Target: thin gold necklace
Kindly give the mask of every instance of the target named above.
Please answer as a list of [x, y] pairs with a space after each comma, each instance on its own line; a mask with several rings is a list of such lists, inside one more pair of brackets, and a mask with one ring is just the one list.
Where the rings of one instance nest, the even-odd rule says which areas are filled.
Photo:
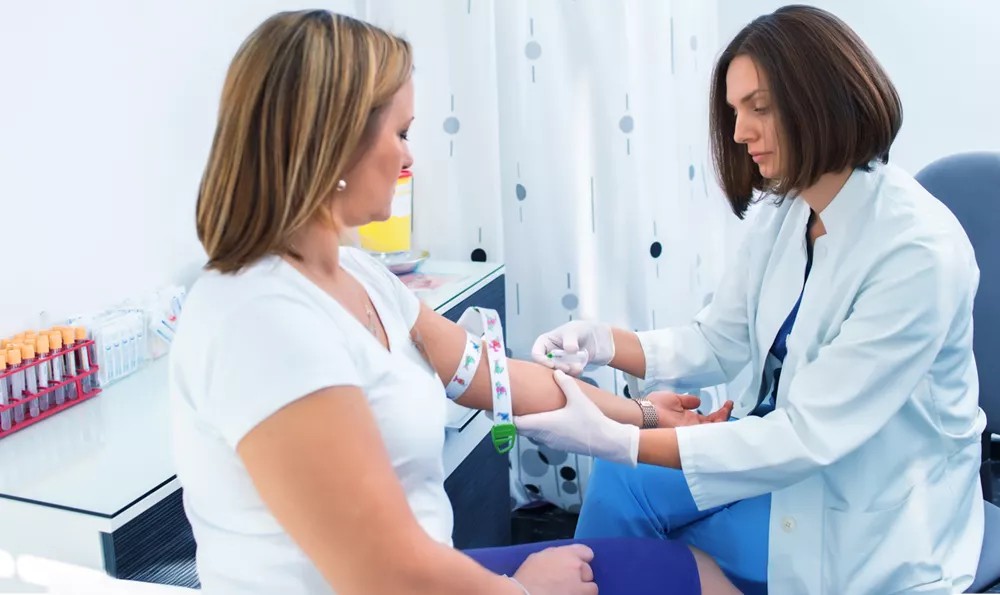
[[374, 321], [374, 313], [372, 309], [369, 305], [367, 299], [364, 305], [367, 321], [367, 327], [369, 331], [373, 336], [378, 337], [378, 333], [377, 328]]
[[[361, 289], [363, 305], [367, 320], [366, 328], [374, 337], [378, 338], [379, 336], [377, 327], [374, 318], [374, 309], [369, 305], [370, 299], [367, 292], [362, 284]], [[300, 271], [305, 276], [311, 280], [312, 275], [308, 274], [304, 271]], [[347, 271], [341, 266], [340, 268], [346, 273]]]

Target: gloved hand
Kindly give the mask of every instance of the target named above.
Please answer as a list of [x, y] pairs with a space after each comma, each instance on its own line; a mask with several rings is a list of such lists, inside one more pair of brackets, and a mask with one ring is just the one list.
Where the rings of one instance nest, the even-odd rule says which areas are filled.
[[515, 417], [514, 421], [519, 435], [525, 436], [558, 450], [585, 454], [611, 461], [636, 466], [639, 444], [639, 427], [620, 423], [606, 416], [581, 390], [574, 379], [558, 370], [554, 372], [555, 380], [566, 397], [567, 402], [563, 409]]
[[[600, 322], [579, 320], [569, 322], [539, 336], [532, 347], [532, 358], [537, 362], [550, 368], [559, 369], [573, 376], [579, 376], [583, 371], [585, 365], [605, 366], [614, 358], [615, 350], [611, 327]], [[568, 353], [575, 353], [584, 349], [589, 357], [585, 363], [563, 363], [554, 361], [546, 356], [554, 349], [560, 349]]]

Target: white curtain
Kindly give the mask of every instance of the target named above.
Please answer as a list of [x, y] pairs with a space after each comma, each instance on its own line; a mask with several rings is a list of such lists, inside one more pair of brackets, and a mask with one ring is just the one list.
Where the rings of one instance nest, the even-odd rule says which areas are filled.
[[[503, 263], [502, 188], [501, 184], [498, 104], [501, 98], [497, 79], [494, 2], [483, 0], [367, 0], [362, 17], [405, 37], [413, 44], [415, 53], [415, 120], [411, 128], [411, 146], [414, 156], [413, 246], [430, 251], [432, 258], [467, 261], [475, 257]], [[499, 0], [498, 6], [508, 6], [506, 0]]]
[[[414, 242], [437, 258], [466, 259], [481, 257], [506, 263], [508, 338], [515, 356], [526, 357], [536, 334], [573, 318], [594, 318], [637, 330], [688, 322], [709, 299], [732, 243], [726, 240], [736, 221], [722, 197], [710, 167], [707, 128], [708, 80], [718, 46], [715, 0], [367, 0], [365, 17], [410, 39], [416, 50], [416, 117], [412, 144], [416, 161]], [[512, 464], [516, 500], [545, 499], [571, 510], [578, 509], [589, 473], [589, 461], [544, 449], [522, 440]], [[592, 383], [622, 394], [625, 378], [606, 369], [589, 374]], [[702, 394], [719, 400], [717, 390]]]

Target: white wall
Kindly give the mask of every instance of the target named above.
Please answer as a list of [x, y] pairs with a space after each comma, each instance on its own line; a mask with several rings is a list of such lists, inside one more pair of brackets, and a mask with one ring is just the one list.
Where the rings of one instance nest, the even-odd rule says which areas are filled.
[[[831, 11], [853, 28], [869, 46], [888, 72], [901, 96], [904, 110], [904, 123], [891, 155], [892, 161], [914, 173], [934, 159], [953, 153], [974, 150], [1000, 150], [1000, 2], [991, 0], [819, 0], [806, 3]], [[720, 51], [742, 27], [755, 18], [791, 2], [772, 0], [719, 0]]]
[[[414, 247], [430, 249], [437, 258], [467, 260], [474, 249], [483, 248], [491, 260], [502, 260], [493, 0], [322, 0], [315, 3], [291, 0], [90, 0], [40, 0], [0, 5], [0, 246], [26, 246], [30, 256], [0, 257], [0, 336], [39, 324], [39, 312], [45, 310], [54, 319], [99, 308], [170, 282], [191, 282], [205, 258], [194, 234], [194, 211], [197, 189], [215, 126], [216, 109], [226, 68], [242, 40], [265, 18], [277, 11], [319, 7], [363, 18], [406, 36], [416, 48], [416, 120], [411, 130], [415, 167]], [[51, 246], [35, 240], [42, 228], [55, 238], [66, 238]], [[459, 131], [450, 131], [446, 121], [459, 118]]]
[[414, 48], [415, 119], [410, 129], [410, 145], [414, 158], [413, 247], [430, 251], [433, 257], [468, 262], [474, 250], [482, 249], [490, 261], [504, 261], [501, 193], [497, 71], [494, 14], [494, 0], [367, 0], [364, 15], [366, 19], [407, 39]]
[[[197, 188], [214, 130], [216, 110], [225, 70], [240, 43], [260, 21], [277, 11], [304, 7], [302, 2], [275, 0], [173, 0], [162, 2], [125, 0], [0, 2], [0, 242], [8, 255], [0, 258], [0, 336], [38, 325], [38, 312], [44, 309], [57, 318], [99, 307], [172, 281], [191, 279], [204, 259], [194, 233], [194, 210]], [[354, 14], [364, 5], [359, 0], [328, 0], [308, 4]]]

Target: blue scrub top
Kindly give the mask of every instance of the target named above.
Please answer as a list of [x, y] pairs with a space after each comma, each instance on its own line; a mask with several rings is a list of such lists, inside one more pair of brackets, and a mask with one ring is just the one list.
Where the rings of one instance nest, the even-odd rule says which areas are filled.
[[[772, 379], [763, 378], [762, 385], [757, 405], [749, 415], [763, 416], [774, 410], [779, 383], [782, 364], [787, 352], [786, 341], [793, 327], [800, 305], [804, 291], [805, 283], [808, 279], [813, 257], [813, 248], [808, 239], [808, 230], [815, 216], [813, 213], [810, 217], [807, 227], [807, 260], [804, 277], [803, 286], [798, 299], [778, 331], [769, 352], [767, 368], [771, 371]], [[770, 390], [765, 389], [770, 384]]]

